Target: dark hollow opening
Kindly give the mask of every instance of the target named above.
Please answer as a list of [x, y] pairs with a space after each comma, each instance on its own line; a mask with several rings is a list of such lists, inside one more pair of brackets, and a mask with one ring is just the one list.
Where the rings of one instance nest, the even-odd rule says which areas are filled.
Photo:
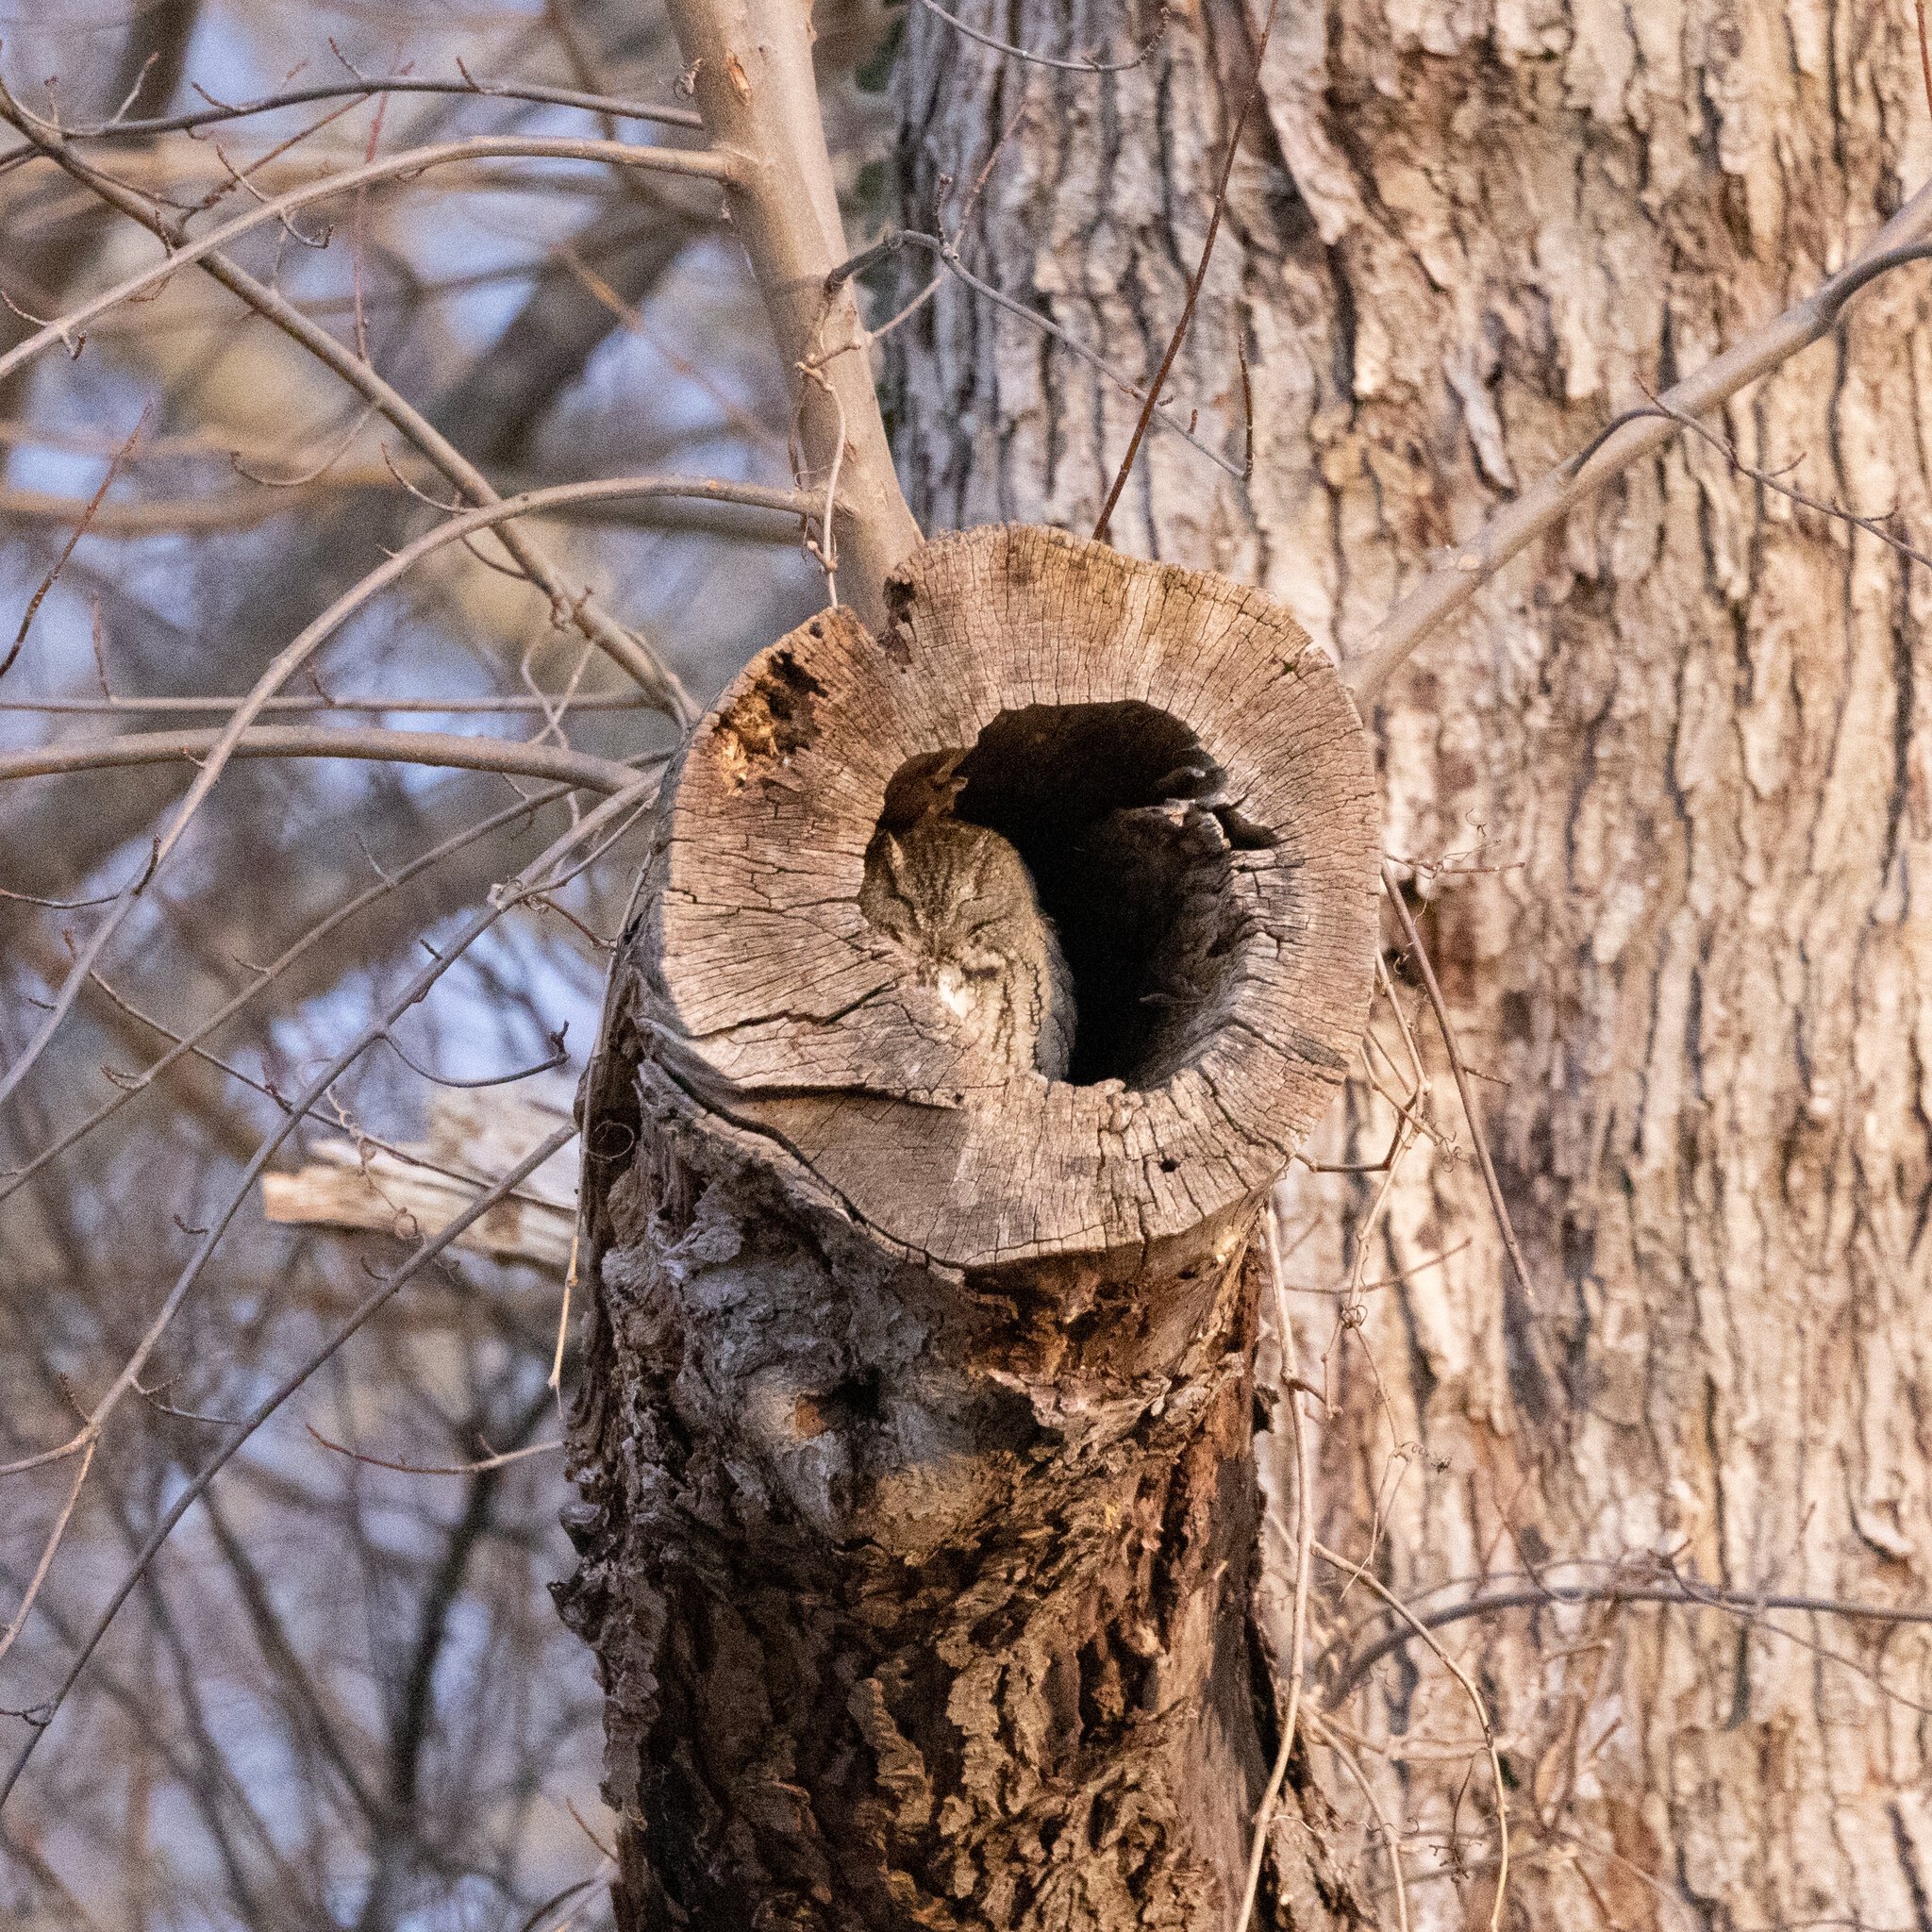
[[890, 785], [879, 831], [902, 832], [927, 813], [949, 813], [1000, 834], [1016, 849], [1031, 875], [1041, 910], [1052, 921], [1073, 978], [1076, 1011], [1067, 1080], [1081, 1085], [1116, 1077], [1131, 1088], [1157, 1087], [1199, 1055], [1224, 1014], [1245, 926], [1232, 886], [1235, 853], [1274, 842], [1242, 816], [1221, 773], [1185, 724], [1152, 705], [1124, 701], [1085, 706], [1032, 707], [1000, 713], [969, 749], [942, 749], [908, 760]]

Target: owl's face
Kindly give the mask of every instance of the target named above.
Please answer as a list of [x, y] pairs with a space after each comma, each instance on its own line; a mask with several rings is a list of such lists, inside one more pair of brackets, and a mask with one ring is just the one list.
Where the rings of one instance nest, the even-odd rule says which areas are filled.
[[919, 822], [903, 834], [882, 834], [868, 859], [868, 882], [860, 902], [873, 924], [905, 951], [917, 980], [936, 996], [956, 1044], [982, 1059], [984, 1078], [1002, 1078], [1031, 1065], [1056, 1078], [1065, 1062], [1072, 1013], [1062, 1011], [1054, 1045], [1041, 1065], [1042, 1029], [1069, 993], [1051, 926], [1041, 914], [1026, 867], [1010, 843], [988, 828], [942, 815]]

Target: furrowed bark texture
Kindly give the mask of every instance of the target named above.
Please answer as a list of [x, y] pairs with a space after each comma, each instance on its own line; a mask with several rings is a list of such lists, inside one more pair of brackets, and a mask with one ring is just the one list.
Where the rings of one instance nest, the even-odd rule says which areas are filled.
[[[1440, 1604], [1505, 1571], [1590, 1584], [1662, 1560], [1727, 1587], [1906, 1605], [1932, 1598], [1932, 695], [1924, 632], [1932, 585], [1876, 541], [1792, 510], [1691, 440], [1624, 477], [1424, 649], [1369, 721], [1381, 755], [1390, 852], [1499, 869], [1429, 883], [1424, 930], [1481, 1096], [1503, 1183], [1540, 1289], [1534, 1316], [1514, 1299], [1473, 1163], [1411, 1157], [1375, 1233], [1359, 1332], [1336, 1331], [1363, 1192], [1298, 1179], [1289, 1208], [1304, 1363], [1324, 1357], [1338, 1403], [1322, 1435], [1323, 1540]], [[1257, 461], [1244, 486], [1157, 430], [1114, 525], [1119, 542], [1272, 588], [1343, 655], [1436, 550], [1627, 407], [1806, 293], [1932, 169], [1910, 7], [1864, 1], [1332, 0], [1281, 8], [1261, 70], [1262, 106], [1170, 405], [1238, 459], [1245, 351]], [[1442, 1632], [1490, 1700], [1513, 1783], [1514, 1924], [1923, 1926], [1932, 1922], [1932, 1656], [1924, 1632], [1790, 1612], [1755, 1617], [1649, 1606], [1485, 1618]], [[914, 8], [902, 69], [908, 219], [925, 220], [941, 176], [972, 183], [1018, 111], [963, 248], [975, 272], [1143, 380], [1179, 310], [1257, 23], [1208, 0], [1131, 73], [1056, 75], [987, 52]], [[901, 472], [928, 527], [1012, 515], [1086, 527], [1131, 426], [1134, 405], [1034, 332], [951, 285], [895, 337]], [[1752, 460], [1928, 533], [1926, 270], [1872, 289], [1839, 333], [1741, 398], [1720, 426]], [[1403, 1825], [1415, 1924], [1480, 1923], [1493, 1885], [1494, 1820], [1464, 1694], [1411, 1642], [1341, 1705], [1390, 1819]], [[974, 23], [1045, 52], [1127, 56], [1131, 31], [1108, 7], [1020, 1]], [[1387, 1148], [1387, 1110], [1335, 1122], [1334, 1158], [1376, 1159]], [[1343, 1650], [1388, 1626], [1357, 1589], [1316, 1631]]]
[[[757, 658], [698, 729], [665, 796], [585, 1105], [587, 1252], [597, 1319], [573, 1444], [584, 1498], [570, 1519], [583, 1557], [565, 1612], [598, 1651], [608, 1696], [607, 1791], [620, 1817], [622, 1926], [1213, 1928], [1232, 1925], [1275, 1720], [1249, 1607], [1257, 1557], [1252, 1375], [1259, 1275], [1249, 1235], [1294, 1141], [1324, 1110], [1365, 1016], [1374, 939], [1374, 793], [1366, 743], [1340, 680], [1286, 613], [1258, 593], [1039, 530], [992, 528], [921, 549], [888, 584], [889, 628], [832, 609]], [[975, 1027], [1008, 990], [984, 948], [1024, 963], [1045, 907], [1079, 1002], [1069, 1078], [1048, 1078], [1008, 1028]], [[911, 916], [936, 902], [911, 867], [992, 837], [1011, 841], [1039, 888], [1001, 907], [977, 873], [966, 941]], [[1271, 1885], [1299, 1924], [1348, 1923], [1353, 1907], [1294, 1807], [1276, 1836]]]

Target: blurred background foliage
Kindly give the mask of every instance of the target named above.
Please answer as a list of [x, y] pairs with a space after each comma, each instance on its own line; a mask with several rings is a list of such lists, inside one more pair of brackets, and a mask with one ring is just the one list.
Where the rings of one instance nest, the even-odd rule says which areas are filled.
[[[607, 1923], [598, 1695], [586, 1652], [558, 1625], [545, 1586], [568, 1571], [556, 1351], [563, 1271], [540, 1256], [449, 1250], [251, 1440], [145, 1570], [0, 1817], [0, 1915], [11, 1926], [556, 1927]], [[570, 824], [562, 803], [534, 806], [412, 872], [412, 862], [538, 789], [526, 780], [376, 763], [260, 759], [229, 770], [0, 1120], [0, 1463], [58, 1445], [117, 1372], [276, 1111], [490, 891]], [[451, 491], [332, 374], [206, 276], [186, 270], [0, 385], [0, 652], [25, 634], [0, 691], [0, 748], [220, 719], [183, 701], [240, 693], [313, 614], [438, 516]], [[418, 404], [502, 491], [576, 477], [658, 471], [790, 484], [783, 379], [714, 189], [580, 163], [517, 160], [388, 182], [254, 232], [235, 254]], [[0, 1483], [6, 1756], [39, 1725], [86, 1629], [227, 1420], [246, 1411], [410, 1250], [408, 1202], [361, 1233], [269, 1224], [257, 1192], [104, 1438], [42, 1590], [11, 1628], [75, 1480], [71, 1457]], [[529, 0], [504, 6], [246, 0], [16, 0], [0, 17], [0, 77], [25, 106], [68, 126], [186, 109], [374, 75], [533, 81], [633, 101], [675, 101], [678, 61], [660, 15], [625, 0]], [[531, 1088], [437, 1089], [391, 1051], [366, 1054], [276, 1164], [439, 1139], [448, 1165], [479, 1173], [567, 1111], [640, 844], [635, 828], [565, 889], [500, 921], [398, 1029], [414, 1066], [475, 1081], [567, 1054]], [[619, 759], [669, 744], [672, 730], [493, 554], [452, 546], [357, 618], [289, 693], [355, 723], [538, 736]], [[742, 512], [611, 507], [541, 526], [554, 554], [670, 660], [700, 701], [824, 595], [795, 525]], [[374, 94], [111, 144], [101, 164], [201, 232], [266, 195], [399, 148], [484, 131], [697, 138], [502, 97]], [[122, 889], [192, 773], [174, 765], [14, 782], [0, 798], [0, 1057], [11, 1061], [35, 1033], [98, 912], [70, 904]], [[0, 171], [0, 349], [157, 256], [155, 239], [43, 159]], [[876, 225], [892, 15], [852, 0], [816, 9], [829, 125], [857, 235]], [[272, 979], [259, 967], [358, 898], [362, 905]], [[154, 1078], [145, 1070], [229, 1001], [234, 1016]]]

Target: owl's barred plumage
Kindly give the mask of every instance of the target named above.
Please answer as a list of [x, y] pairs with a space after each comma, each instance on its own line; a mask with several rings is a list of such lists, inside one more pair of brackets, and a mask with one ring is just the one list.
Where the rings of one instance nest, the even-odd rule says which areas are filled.
[[1041, 909], [1030, 873], [1011, 842], [987, 827], [937, 811], [898, 831], [880, 831], [869, 856], [859, 905], [870, 922], [904, 948], [956, 1023], [960, 1049], [991, 1080], [1005, 1080], [1031, 1067], [1051, 1080], [1065, 1077], [1076, 1022], [1073, 980], [1051, 921]]

